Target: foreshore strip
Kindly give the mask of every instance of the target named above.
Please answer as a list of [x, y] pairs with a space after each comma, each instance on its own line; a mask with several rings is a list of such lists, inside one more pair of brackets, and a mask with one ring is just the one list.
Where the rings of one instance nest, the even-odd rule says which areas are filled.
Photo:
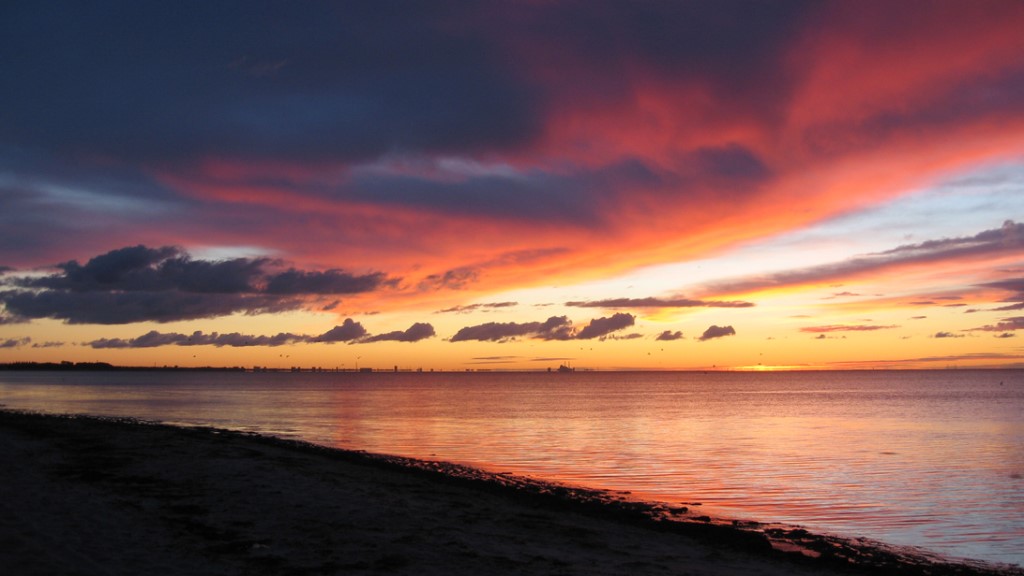
[[5, 496], [0, 505], [0, 563], [16, 574], [135, 574], [145, 571], [166, 574], [340, 574], [383, 571], [395, 574], [791, 574], [1024, 575], [1021, 568], [942, 559], [918, 551], [812, 533], [799, 528], [711, 519], [687, 508], [633, 501], [625, 494], [567, 486], [514, 475], [491, 473], [460, 465], [329, 448], [305, 442], [204, 427], [178, 427], [123, 418], [57, 415], [0, 410], [0, 488]]

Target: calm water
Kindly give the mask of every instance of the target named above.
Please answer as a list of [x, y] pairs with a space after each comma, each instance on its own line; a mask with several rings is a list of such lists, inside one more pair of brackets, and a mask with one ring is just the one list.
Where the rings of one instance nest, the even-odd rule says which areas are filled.
[[0, 402], [14, 408], [112, 415], [258, 431], [341, 447], [466, 463], [494, 471], [518, 473], [594, 487], [631, 491], [636, 498], [704, 504], [699, 509], [718, 516], [794, 523], [824, 531], [922, 547], [948, 555], [1024, 565], [1024, 371], [876, 372], [760, 373], [391, 374], [325, 373], [0, 373]]

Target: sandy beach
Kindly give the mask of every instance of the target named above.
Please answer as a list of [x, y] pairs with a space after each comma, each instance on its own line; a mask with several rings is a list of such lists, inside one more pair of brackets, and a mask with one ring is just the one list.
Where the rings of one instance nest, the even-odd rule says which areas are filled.
[[325, 448], [300, 442], [206, 428], [184, 428], [120, 419], [51, 416], [0, 410], [0, 562], [5, 574], [338, 574], [359, 573], [434, 574], [1024, 574], [1024, 570], [972, 562], [956, 562], [864, 541], [846, 540], [785, 527], [715, 521], [694, 511], [629, 501], [627, 495], [575, 488], [453, 465]]

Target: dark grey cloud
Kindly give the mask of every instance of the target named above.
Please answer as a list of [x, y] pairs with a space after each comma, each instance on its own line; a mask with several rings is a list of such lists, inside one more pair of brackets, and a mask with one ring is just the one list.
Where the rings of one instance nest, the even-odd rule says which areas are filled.
[[505, 323], [491, 322], [462, 328], [451, 338], [451, 342], [467, 341], [471, 340], [505, 342], [521, 337], [548, 340], [591, 339], [605, 337], [614, 332], [635, 324], [635, 316], [625, 313], [618, 313], [610, 317], [594, 319], [579, 331], [574, 331], [571, 321], [565, 316], [550, 317], [547, 321], [522, 323], [510, 322]]
[[359, 342], [366, 343], [385, 341], [410, 342], [415, 342], [435, 336], [435, 329], [431, 324], [425, 323], [415, 323], [411, 327], [404, 331], [396, 331], [370, 336], [359, 340]]
[[706, 147], [696, 150], [692, 156], [701, 174], [716, 179], [733, 179], [741, 181], [759, 180], [770, 176], [771, 171], [753, 151], [737, 144], [731, 144], [723, 147]]
[[89, 6], [70, 1], [39, 7], [29, 4], [7, 10], [0, 52], [21, 55], [3, 62], [3, 75], [18, 80], [7, 87], [0, 119], [5, 140], [24, 146], [147, 162], [185, 161], [208, 156], [341, 161], [373, 157], [395, 150], [444, 151], [515, 147], [535, 137], [542, 118], [535, 112], [541, 96], [531, 83], [524, 82], [494, 41], [493, 35], [464, 21], [465, 7], [460, 1], [418, 5], [387, 1], [353, 4], [316, 1], [291, 6], [272, 2], [183, 3], [172, 6], [117, 2]]
[[734, 335], [737, 333], [732, 326], [721, 326], [713, 325], [706, 329], [698, 340], [702, 341]]
[[[1007, 219], [1000, 228], [983, 231], [973, 236], [941, 239], [899, 246], [893, 249], [838, 262], [766, 275], [714, 283], [706, 286], [706, 291], [712, 294], [746, 292], [799, 284], [840, 280], [848, 277], [903, 265], [918, 264], [1019, 252], [1024, 248], [1024, 225]], [[920, 302], [920, 305], [933, 305], [934, 301]]]
[[394, 285], [395, 280], [389, 280], [385, 274], [379, 272], [365, 275], [354, 275], [341, 270], [333, 269], [321, 272], [317, 271], [303, 271], [292, 268], [284, 272], [268, 276], [265, 292], [270, 294], [285, 295], [308, 294], [328, 295], [360, 293], [373, 291], [385, 285]]
[[743, 301], [709, 301], [681, 298], [672, 298], [668, 299], [651, 297], [643, 298], [616, 298], [593, 301], [574, 301], [566, 302], [565, 306], [578, 307], [615, 308], [678, 308], [701, 307], [728, 308], [742, 308], [756, 306], [752, 303]]
[[1015, 333], [1010, 332], [1006, 332], [997, 335], [994, 337], [1002, 339], [1011, 338], [1016, 337]]
[[966, 336], [962, 334], [958, 334], [946, 331], [940, 331], [936, 333], [931, 337], [938, 339], [957, 338], [962, 338]]
[[643, 189], [649, 192], [668, 192], [672, 185], [679, 184], [679, 175], [654, 170], [639, 159], [631, 159], [595, 169], [581, 167], [565, 174], [536, 170], [522, 174], [473, 176], [454, 182], [427, 177], [373, 173], [354, 178], [346, 192], [349, 197], [362, 201], [409, 206], [457, 214], [535, 221], [544, 220], [583, 225], [594, 225], [602, 222], [608, 204], [620, 198], [623, 190]]
[[136, 338], [129, 339], [115, 338], [101, 338], [85, 343], [89, 346], [95, 349], [147, 348], [178, 344], [189, 337], [179, 333], [163, 333], [156, 331], [150, 331], [143, 335]]
[[357, 340], [366, 336], [368, 331], [358, 322], [354, 321], [347, 317], [342, 324], [333, 328], [316, 338], [317, 341], [328, 342], [348, 342]]
[[223, 334], [215, 332], [207, 334], [197, 330], [191, 334], [173, 333], [163, 333], [156, 331], [151, 331], [136, 338], [129, 339], [113, 338], [109, 339], [103, 338], [91, 341], [86, 344], [95, 349], [123, 349], [150, 348], [166, 346], [204, 346], [227, 347], [245, 347], [262, 346], [273, 347], [309, 341], [309, 337], [287, 333], [281, 333], [272, 336], [254, 335], [246, 335], [235, 332]]
[[617, 313], [612, 316], [594, 319], [586, 326], [577, 333], [575, 337], [579, 339], [591, 339], [605, 336], [611, 333], [635, 325], [635, 317], [627, 313]]
[[355, 341], [366, 336], [366, 330], [358, 323], [346, 318], [344, 323], [318, 336], [304, 335], [284, 332], [273, 335], [254, 335], [237, 333], [207, 333], [196, 331], [190, 334], [176, 333], [164, 333], [154, 330], [135, 338], [128, 339], [114, 338], [102, 338], [86, 343], [93, 348], [150, 348], [166, 346], [204, 346], [227, 347], [275, 347], [292, 344], [322, 342], [326, 343]]
[[396, 281], [381, 273], [353, 275], [340, 270], [302, 271], [293, 268], [281, 273], [268, 270], [278, 263], [265, 258], [239, 258], [217, 261], [195, 260], [182, 250], [174, 247], [151, 248], [139, 245], [114, 250], [91, 259], [84, 265], [71, 261], [57, 265], [58, 273], [40, 277], [17, 277], [12, 281], [15, 289], [0, 291], [0, 301], [11, 318], [55, 318], [71, 323], [118, 324], [146, 321], [166, 322], [223, 316], [235, 313], [255, 314], [280, 312], [300, 308], [304, 304], [297, 296], [369, 292], [395, 285]]
[[572, 322], [565, 316], [553, 316], [542, 322], [535, 322], [519, 323], [513, 322], [503, 323], [491, 322], [462, 328], [449, 340], [452, 342], [469, 341], [473, 340], [502, 342], [522, 337], [526, 337], [547, 340], [567, 340], [572, 338]]
[[670, 341], [679, 340], [685, 337], [681, 331], [675, 331], [665, 330], [656, 337], [656, 340], [661, 341]]
[[343, 323], [319, 335], [306, 335], [282, 332], [274, 335], [252, 335], [235, 332], [231, 333], [206, 333], [199, 331], [188, 334], [170, 332], [166, 333], [153, 330], [135, 338], [99, 338], [85, 344], [96, 349], [121, 349], [152, 348], [166, 346], [265, 347], [275, 347], [296, 344], [348, 342], [355, 343], [389, 341], [414, 342], [434, 336], [434, 329], [430, 324], [416, 323], [407, 330], [387, 333], [370, 337], [362, 324], [347, 317]]
[[12, 338], [0, 340], [0, 349], [5, 348], [15, 348], [25, 346], [31, 343], [31, 338], [27, 337], [21, 338]]
[[200, 294], [177, 291], [93, 292], [76, 292], [49, 290], [41, 292], [21, 291], [0, 291], [0, 300], [10, 312], [28, 319], [50, 318], [63, 320], [71, 324], [121, 324], [146, 321], [165, 322], [217, 317], [238, 313], [253, 314], [274, 313], [298, 309], [302, 302], [257, 294]]

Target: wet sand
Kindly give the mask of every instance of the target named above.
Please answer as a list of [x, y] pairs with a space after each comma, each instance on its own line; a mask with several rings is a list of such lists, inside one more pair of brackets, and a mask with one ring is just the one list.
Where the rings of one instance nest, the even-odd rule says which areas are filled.
[[1024, 574], [1020, 568], [954, 561], [863, 540], [845, 540], [788, 527], [717, 521], [690, 510], [629, 501], [625, 495], [570, 487], [454, 465], [325, 448], [307, 443], [206, 428], [182, 428], [123, 419], [53, 416], [0, 410], [0, 562], [4, 574], [192, 574], [639, 574]]

